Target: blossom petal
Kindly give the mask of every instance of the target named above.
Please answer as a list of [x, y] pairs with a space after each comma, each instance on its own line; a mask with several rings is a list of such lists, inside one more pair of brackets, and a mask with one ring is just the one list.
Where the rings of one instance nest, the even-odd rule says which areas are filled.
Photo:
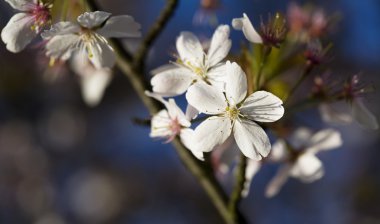
[[199, 111], [206, 114], [220, 114], [224, 112], [227, 106], [227, 103], [224, 96], [222, 91], [216, 87], [208, 85], [202, 82], [198, 82], [191, 86], [188, 90], [186, 97], [188, 103], [194, 107]]
[[150, 74], [153, 75], [153, 76], [163, 72], [177, 68], [178, 68], [178, 65], [171, 63], [170, 64], [166, 64], [158, 67], [150, 71]]
[[33, 0], [5, 0], [5, 2], [9, 3], [12, 8], [22, 11], [28, 11], [32, 9], [35, 4], [35, 1]]
[[249, 120], [245, 120], [235, 121], [234, 128], [234, 136], [237, 144], [244, 155], [249, 158], [256, 160], [260, 160], [268, 155], [271, 149], [271, 145], [268, 137], [264, 130], [256, 123]]
[[232, 24], [233, 28], [237, 30], [242, 30], [244, 34], [244, 35], [247, 39], [248, 40], [253, 43], [260, 43], [260, 45], [263, 41], [261, 37], [254, 28], [250, 20], [245, 13], [244, 13], [242, 18], [237, 18], [233, 19]]
[[45, 39], [49, 39], [57, 35], [74, 34], [80, 32], [80, 26], [74, 23], [65, 21], [63, 22], [59, 22], [51, 26], [50, 30], [45, 30], [42, 34], [41, 32], [41, 37]]
[[151, 80], [151, 84], [154, 92], [158, 93], [163, 96], [174, 96], [179, 95], [183, 93], [187, 90], [194, 80], [195, 79], [193, 74], [187, 69], [181, 68], [176, 68], [172, 69], [169, 69], [159, 73], [153, 76]]
[[324, 122], [336, 124], [348, 124], [352, 122], [353, 118], [349, 112], [341, 112], [336, 110], [329, 105], [324, 103], [319, 106], [319, 110], [321, 115], [321, 117]]
[[196, 158], [202, 161], [204, 161], [204, 156], [202, 151], [200, 151], [192, 150], [194, 143], [193, 136], [194, 138], [194, 130], [193, 130], [189, 128], [183, 128], [180, 133], [180, 137], [181, 141], [184, 145], [186, 147], [191, 151]]
[[35, 31], [31, 29], [33, 23], [33, 19], [31, 15], [26, 13], [18, 13], [14, 15], [3, 29], [1, 33], [1, 37], [6, 46], [7, 49], [12, 52], [15, 53], [19, 52], [25, 48], [37, 35]]
[[87, 105], [91, 106], [95, 106], [98, 105], [104, 94], [105, 90], [109, 84], [111, 80], [112, 76], [111, 71], [108, 67], [103, 69], [97, 69], [91, 74], [85, 76], [81, 76], [81, 86], [82, 94], [83, 98]]
[[115, 65], [116, 57], [113, 48], [105, 41], [107, 40], [100, 40], [102, 41], [97, 41], [87, 45], [88, 46], [87, 50], [88, 56], [91, 61], [93, 64], [97, 69], [104, 68], [111, 68]]
[[303, 148], [308, 147], [310, 143], [310, 139], [311, 139], [313, 135], [312, 131], [308, 128], [304, 127], [299, 127], [301, 128], [298, 128], [294, 131], [289, 140], [289, 142], [294, 148], [299, 149]]
[[169, 127], [170, 127], [171, 120], [167, 111], [168, 110], [162, 110], [160, 111], [152, 117], [151, 122], [151, 128], [150, 137], [155, 138], [163, 138], [170, 137], [172, 134], [172, 132]]
[[309, 148], [305, 150], [310, 153], [316, 153], [320, 151], [324, 151], [329, 150], [340, 147], [342, 144], [342, 140], [341, 136], [339, 132], [333, 129], [324, 129], [314, 134], [311, 139], [309, 139], [310, 142], [308, 147]]
[[272, 146], [271, 151], [268, 158], [270, 161], [277, 162], [284, 161], [288, 158], [289, 154], [286, 147], [286, 142], [282, 139], [278, 139]]
[[106, 68], [102, 69], [96, 69], [90, 62], [87, 57], [83, 57], [83, 54], [76, 54], [71, 63], [71, 66], [74, 72], [80, 76], [80, 82], [81, 86], [82, 96], [87, 105], [91, 106], [95, 106], [99, 103], [102, 98], [106, 88], [109, 84], [112, 78], [112, 73], [111, 69]]
[[104, 22], [111, 16], [111, 13], [106, 12], [102, 11], [96, 11], [94, 12], [86, 12], [78, 16], [77, 20], [80, 24], [82, 26], [90, 29], [101, 25]]
[[220, 63], [210, 68], [207, 72], [207, 77], [209, 82], [214, 86], [218, 86], [223, 90], [221, 91], [225, 91], [225, 82], [227, 74], [227, 68], [226, 63]]
[[290, 164], [285, 164], [284, 166], [280, 167], [277, 173], [274, 178], [270, 181], [266, 188], [265, 195], [265, 196], [269, 198], [273, 197], [278, 194], [278, 193], [287, 180], [289, 176], [289, 173], [292, 167], [292, 165]]
[[378, 122], [377, 119], [368, 109], [363, 103], [361, 100], [356, 99], [356, 100], [353, 101], [352, 108], [352, 112], [353, 116], [358, 123], [363, 126], [375, 130], [379, 128]]
[[96, 31], [96, 32], [105, 37], [123, 38], [130, 37], [141, 37], [141, 25], [135, 21], [133, 17], [126, 15], [121, 15], [119, 16], [114, 16], [108, 19], [105, 24], [102, 28]]
[[244, 72], [239, 65], [235, 63], [236, 62], [231, 63], [227, 60], [226, 65], [225, 90], [227, 99], [228, 99], [230, 106], [234, 106], [239, 103], [244, 99], [247, 94], [247, 80], [246, 76]]
[[179, 108], [174, 99], [171, 98], [167, 101], [160, 95], [156, 93], [152, 93], [148, 91], [145, 91], [145, 94], [150, 97], [154, 98], [164, 104], [168, 112], [169, 116], [172, 120], [177, 119], [181, 125], [181, 126], [186, 127], [190, 127], [191, 125], [190, 121], [187, 118], [181, 109]]
[[182, 61], [186, 62], [190, 62], [192, 66], [194, 66], [199, 67], [200, 65], [203, 61], [204, 54], [202, 46], [199, 40], [193, 33], [189, 32], [181, 32], [180, 36], [177, 38], [176, 45], [177, 50], [180, 57]]
[[194, 146], [193, 150], [197, 151], [208, 152], [213, 151], [214, 147], [223, 143], [228, 138], [231, 133], [232, 127], [231, 120], [224, 117], [220, 117], [212, 116], [201, 123], [194, 131], [194, 137], [193, 142]]
[[321, 178], [324, 174], [324, 170], [323, 166], [321, 162], [314, 154], [310, 153], [305, 153], [300, 156], [299, 156], [297, 160], [293, 166], [290, 171], [290, 175], [295, 178], [297, 178], [306, 183], [310, 183]]
[[68, 34], [64, 35], [61, 35], [55, 36], [49, 40], [45, 47], [46, 49], [46, 56], [58, 59], [59, 58], [63, 60], [64, 60], [68, 59], [71, 55], [73, 51], [75, 51], [80, 40], [79, 36], [75, 34]]
[[250, 188], [251, 183], [253, 178], [261, 168], [261, 163], [257, 161], [253, 160], [248, 160], [245, 172], [245, 178], [244, 187], [241, 193], [242, 197], [244, 197], [248, 196]]
[[256, 121], [263, 122], [273, 122], [279, 120], [283, 116], [284, 112], [284, 108], [282, 105], [282, 100], [277, 97], [271, 93], [264, 91], [257, 91], [252, 94], [244, 101], [243, 105], [240, 109], [241, 113]]
[[191, 120], [196, 118], [198, 116], [199, 112], [196, 108], [189, 104], [187, 105], [189, 106], [187, 106], [185, 115], [187, 119], [187, 120], [191, 121]]
[[225, 58], [229, 52], [231, 47], [231, 40], [229, 39], [230, 29], [228, 25], [220, 25], [216, 30], [213, 35], [211, 42], [210, 48], [209, 48], [207, 56], [209, 65], [211, 67], [217, 64]]

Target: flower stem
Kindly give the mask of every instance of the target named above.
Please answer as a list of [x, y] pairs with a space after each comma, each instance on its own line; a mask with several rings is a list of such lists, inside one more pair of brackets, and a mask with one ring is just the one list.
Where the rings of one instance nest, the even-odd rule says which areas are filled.
[[290, 90], [288, 95], [286, 99], [284, 104], [287, 105], [289, 101], [289, 100], [300, 85], [308, 76], [311, 72], [313, 68], [313, 65], [309, 63], [307, 63], [300, 77], [297, 81], [296, 83], [291, 90]]
[[[238, 205], [242, 198], [242, 192], [244, 188], [244, 184], [246, 179], [245, 177], [247, 162], [247, 158], [242, 154], [240, 158], [240, 161], [236, 175], [236, 178], [235, 185], [231, 194], [228, 206], [229, 211], [231, 215], [236, 216], [237, 215], [239, 210]], [[234, 220], [238, 220], [238, 217], [234, 217], [233, 216]]]
[[271, 51], [271, 47], [266, 45], [264, 45], [262, 49], [262, 51], [263, 51], [261, 60], [260, 64], [256, 77], [256, 82], [255, 80], [256, 87], [256, 91], [260, 90], [261, 86], [260, 84], [261, 82], [261, 78], [263, 71], [263, 69], [266, 63], [268, 57]]
[[134, 62], [134, 66], [137, 68], [141, 70], [143, 69], [146, 57], [152, 45], [158, 36], [163, 30], [167, 24], [170, 19], [173, 15], [178, 4], [178, 0], [167, 0], [167, 3], [165, 7], [161, 12], [158, 18], [155, 23], [150, 29], [148, 33], [137, 51]]

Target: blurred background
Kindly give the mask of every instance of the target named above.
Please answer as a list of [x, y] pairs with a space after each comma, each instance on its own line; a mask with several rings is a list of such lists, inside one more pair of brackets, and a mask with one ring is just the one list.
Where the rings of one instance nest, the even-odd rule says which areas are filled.
[[[171, 145], [149, 138], [149, 128], [137, 125], [133, 122], [133, 118], [148, 118], [148, 114], [124, 76], [117, 71], [100, 104], [93, 108], [87, 107], [81, 97], [78, 77], [64, 67], [53, 70], [46, 67], [46, 61], [37, 48], [32, 46], [18, 54], [9, 53], [1, 42], [0, 53], [0, 223], [25, 223], [48, 224], [83, 223], [166, 223], [222, 223], [217, 212], [195, 179], [183, 166]], [[364, 129], [355, 123], [348, 126], [336, 126], [342, 133], [344, 141], [343, 147], [320, 156], [325, 166], [326, 174], [321, 180], [307, 185], [291, 178], [279, 194], [271, 200], [264, 197], [265, 186], [277, 171], [277, 166], [265, 166], [254, 179], [249, 197], [244, 200], [241, 206], [244, 213], [252, 223], [268, 224], [277, 223], [343, 224], [350, 223], [380, 223], [380, 151], [379, 132]], [[378, 86], [380, 79], [380, 2], [376, 0], [339, 0], [335, 1], [322, 0], [310, 2], [324, 9], [327, 15], [339, 12], [341, 18], [331, 35], [334, 44], [332, 68], [335, 74], [343, 77], [361, 72], [364, 80]], [[244, 11], [253, 19], [278, 11], [286, 13], [290, 1], [262, 0], [220, 0], [218, 7], [202, 8], [199, 0], [180, 1], [176, 13], [150, 52], [147, 71], [167, 63], [175, 49], [175, 39], [182, 30], [192, 31], [202, 38], [211, 36], [217, 23], [230, 24], [232, 19], [241, 16]], [[166, 1], [162, 0], [127, 1], [115, 0], [100, 2], [104, 10], [116, 14], [130, 14], [142, 25], [144, 34], [157, 17]], [[0, 28], [4, 27], [15, 11], [4, 1], [0, 1]], [[379, 92], [375, 91], [366, 98], [366, 104], [379, 120]], [[306, 111], [302, 119], [318, 128], [324, 127], [316, 110]], [[245, 41], [240, 31], [232, 31], [233, 53], [237, 53], [241, 43]], [[132, 50], [136, 43], [127, 39], [127, 44]], [[306, 1], [294, 1], [302, 5]]]

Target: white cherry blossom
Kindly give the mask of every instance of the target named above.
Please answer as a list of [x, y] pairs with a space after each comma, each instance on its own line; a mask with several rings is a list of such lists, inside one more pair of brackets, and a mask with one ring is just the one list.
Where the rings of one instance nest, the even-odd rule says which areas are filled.
[[259, 33], [256, 31], [250, 20], [246, 14], [244, 13], [243, 12], [243, 17], [239, 18], [234, 18], [232, 21], [232, 25], [234, 29], [238, 30], [242, 30], [243, 33], [247, 40], [248, 40], [253, 43], [263, 44], [263, 40]]
[[282, 117], [284, 112], [282, 102], [279, 98], [268, 92], [264, 91], [257, 91], [246, 98], [247, 92], [247, 79], [243, 70], [235, 63], [227, 62], [225, 70], [225, 93], [219, 88], [200, 82], [190, 87], [186, 95], [189, 104], [196, 108], [199, 111], [206, 114], [213, 115], [204, 121], [195, 129], [194, 138], [194, 150], [204, 152], [208, 152], [212, 151], [214, 147], [221, 144], [233, 133], [236, 142], [243, 154], [247, 157], [252, 159], [259, 160], [268, 155], [271, 147], [269, 139], [264, 130], [254, 121], [263, 122], [272, 122], [276, 121]]
[[96, 69], [85, 55], [81, 54], [75, 54], [70, 64], [73, 71], [79, 76], [80, 80], [81, 90], [83, 99], [87, 105], [92, 107], [98, 105], [102, 98], [106, 88], [110, 84], [112, 77], [112, 70], [109, 68], [104, 68]]
[[281, 166], [275, 177], [271, 180], [266, 189], [266, 196], [271, 197], [275, 196], [289, 177], [297, 178], [298, 179], [305, 183], [311, 183], [321, 178], [324, 174], [324, 170], [322, 162], [316, 157], [317, 153], [334, 149], [340, 147], [342, 144], [341, 134], [337, 131], [332, 129], [324, 129], [313, 134], [308, 128], [298, 128], [289, 140], [289, 144], [297, 151], [290, 151], [287, 147], [286, 142], [282, 139], [278, 140], [273, 146], [271, 155], [269, 157], [270, 160], [276, 162], [284, 162], [284, 165]]
[[137, 37], [141, 36], [140, 30], [140, 25], [134, 21], [132, 17], [127, 15], [113, 16], [109, 13], [101, 11], [97, 11], [93, 12], [86, 12], [77, 18], [78, 23], [68, 22], [60, 22], [52, 26], [52, 27], [49, 31], [45, 31], [42, 35], [43, 38], [48, 39], [46, 46], [46, 55], [55, 59], [59, 58], [63, 60], [69, 59], [74, 51], [79, 51], [80, 54], [85, 54], [97, 69], [107, 67], [109, 68], [113, 66], [115, 62], [115, 56], [113, 48], [111, 47], [106, 38], [112, 37], [116, 38]]
[[184, 93], [190, 86], [196, 82], [200, 82], [218, 86], [222, 88], [223, 86], [222, 76], [224, 68], [224, 63], [220, 63], [227, 55], [231, 47], [231, 41], [229, 38], [229, 34], [230, 30], [228, 25], [220, 25], [214, 33], [207, 53], [205, 53], [199, 40], [192, 32], [182, 32], [178, 38], [177, 37], [176, 46], [179, 57], [177, 62], [172, 63], [175, 65], [157, 73], [151, 80], [153, 91], [163, 96], [175, 96]]
[[21, 12], [14, 15], [3, 29], [1, 33], [1, 37], [6, 46], [7, 49], [12, 52], [15, 53], [22, 51], [42, 30], [45, 26], [49, 24], [51, 19], [50, 11], [51, 5], [43, 2], [39, 0], [4, 0], [8, 3], [15, 9], [21, 11]]
[[174, 99], [171, 98], [167, 101], [163, 99], [160, 95], [146, 91], [146, 95], [154, 98], [164, 104], [167, 109], [160, 110], [157, 114], [152, 117], [151, 124], [151, 128], [150, 137], [155, 138], [161, 138], [166, 139], [166, 143], [171, 142], [176, 136], [180, 137], [181, 141], [184, 145], [186, 147], [192, 151], [193, 155], [199, 159], [204, 161], [203, 153], [201, 152], [192, 150], [193, 143], [193, 139], [194, 131], [190, 128], [191, 124], [192, 110], [187, 110], [185, 115], [183, 112], [177, 105]]

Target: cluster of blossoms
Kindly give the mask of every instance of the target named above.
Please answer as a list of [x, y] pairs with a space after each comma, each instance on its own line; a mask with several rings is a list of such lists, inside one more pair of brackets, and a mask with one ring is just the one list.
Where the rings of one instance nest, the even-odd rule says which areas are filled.
[[70, 65], [73, 71], [78, 74], [81, 79], [81, 83], [84, 100], [91, 106], [98, 104], [106, 87], [110, 83], [112, 76], [111, 68], [114, 66], [116, 58], [114, 51], [107, 38], [133, 38], [141, 36], [140, 25], [134, 21], [132, 17], [127, 15], [113, 16], [109, 13], [101, 11], [91, 12], [86, 12], [77, 17], [77, 22], [62, 21], [52, 25], [51, 9], [54, 5], [42, 2], [41, 0], [6, 0], [13, 8], [22, 11], [13, 16], [1, 32], [1, 38], [6, 45], [8, 50], [15, 53], [21, 51], [40, 34], [43, 40], [41, 43], [45, 48], [46, 56], [50, 58], [51, 67], [58, 60], [63, 61], [70, 60]]
[[[151, 80], [154, 93], [146, 92], [150, 96], [156, 98], [167, 107], [152, 117], [151, 126], [151, 137], [172, 140], [178, 135], [183, 144], [200, 160], [204, 160], [204, 154], [212, 151], [211, 162], [216, 172], [225, 175], [239, 158], [239, 151], [230, 148], [238, 148], [247, 159], [244, 188], [241, 195], [247, 197], [251, 181], [263, 164], [270, 163], [282, 164], [277, 174], [269, 184], [265, 193], [267, 197], [274, 197], [289, 177], [296, 178], [305, 183], [311, 183], [321, 178], [324, 174], [323, 163], [317, 158], [316, 154], [338, 148], [343, 144], [339, 131], [330, 128], [314, 131], [305, 127], [294, 128], [285, 136], [275, 132], [281, 132], [264, 123], [278, 121], [284, 114], [283, 101], [270, 92], [259, 89], [271, 90], [270, 84], [266, 83], [262, 87], [259, 79], [255, 92], [247, 92], [252, 88], [246, 68], [234, 62], [222, 62], [230, 50], [229, 25], [220, 25], [215, 31], [208, 49], [205, 51], [197, 37], [189, 32], [182, 32], [177, 39], [176, 46], [179, 55], [176, 61], [157, 70]], [[299, 13], [306, 13], [297, 5], [291, 5], [289, 9], [290, 30], [285, 23], [285, 19], [279, 14], [269, 18], [266, 24], [262, 20], [260, 28], [257, 32], [246, 14], [241, 18], [234, 18], [231, 25], [237, 30], [241, 30], [248, 41], [255, 45], [260, 45], [269, 50], [263, 52], [262, 58], [268, 56], [273, 48], [280, 49], [282, 42], [289, 41], [297, 48], [298, 43], [306, 47], [302, 54], [305, 59], [305, 71], [301, 81], [317, 66], [326, 62], [328, 47], [323, 48], [319, 38], [327, 29], [328, 24], [323, 11], [318, 11], [297, 26], [295, 19]], [[378, 129], [377, 120], [364, 105], [361, 99], [367, 87], [359, 83], [355, 75], [338, 90], [332, 93], [321, 76], [316, 76], [317, 82], [313, 85], [310, 100], [319, 101], [322, 120], [329, 123], [346, 117], [346, 124], [354, 118], [361, 124], [372, 129]], [[352, 104], [352, 115], [334, 112], [330, 104], [344, 99]], [[188, 105], [185, 113], [176, 105], [173, 98], [165, 102], [164, 97], [174, 97], [185, 93]], [[258, 122], [278, 136], [272, 147], [265, 130], [256, 123]], [[302, 37], [295, 38], [297, 31]], [[261, 72], [259, 67], [254, 73]], [[280, 122], [279, 127], [285, 125]], [[287, 99], [286, 94], [282, 99]], [[199, 120], [203, 121], [196, 125]]]
[[[297, 178], [306, 183], [312, 182], [322, 177], [324, 173], [322, 162], [316, 157], [317, 153], [340, 147], [343, 143], [339, 132], [329, 128], [313, 132], [306, 128], [292, 128], [290, 132], [283, 136], [278, 129], [287, 125], [277, 121], [284, 116], [283, 100], [287, 104], [300, 83], [319, 65], [325, 62], [328, 47], [323, 48], [319, 39], [327, 29], [328, 22], [323, 11], [314, 12], [310, 15], [297, 5], [291, 5], [287, 16], [290, 26], [286, 26], [285, 19], [279, 14], [269, 18], [265, 24], [262, 20], [257, 32], [247, 15], [232, 20], [232, 27], [237, 30], [241, 30], [246, 38], [257, 52], [251, 53], [243, 50], [243, 56], [235, 62], [225, 61], [231, 49], [230, 29], [229, 25], [219, 25], [215, 30], [208, 48], [204, 49], [198, 38], [192, 32], [181, 32], [176, 41], [178, 57], [175, 61], [156, 70], [151, 80], [152, 92], [146, 90], [146, 95], [159, 101], [166, 107], [152, 117], [150, 137], [155, 138], [163, 138], [169, 143], [177, 137], [199, 160], [205, 160], [204, 154], [212, 151], [211, 160], [217, 172], [226, 173], [241, 152], [247, 159], [243, 197], [248, 194], [250, 182], [263, 164], [273, 162], [281, 164], [278, 173], [268, 185], [266, 193], [268, 197], [274, 196], [289, 177]], [[1, 33], [1, 38], [10, 52], [20, 52], [40, 34], [45, 54], [53, 65], [55, 61], [70, 61], [71, 68], [81, 79], [83, 97], [89, 105], [97, 105], [112, 77], [112, 68], [116, 61], [116, 54], [107, 38], [135, 38], [141, 36], [140, 25], [129, 15], [114, 16], [104, 11], [86, 12], [78, 16], [76, 22], [62, 21], [52, 24], [51, 5], [38, 0], [5, 0], [15, 9], [22, 11], [12, 17]], [[310, 96], [306, 101], [318, 102], [322, 120], [337, 123], [348, 123], [355, 119], [364, 126], [377, 130], [378, 126], [376, 117], [365, 107], [362, 99], [368, 88], [360, 83], [357, 75], [353, 76], [341, 86], [329, 82], [322, 74], [314, 77], [314, 82]], [[283, 80], [277, 78], [286, 71], [287, 66], [292, 68], [291, 59], [298, 56], [293, 51], [287, 52], [280, 46], [287, 41], [296, 49], [307, 49], [302, 52], [305, 60], [304, 71], [298, 81], [284, 93], [273, 87], [284, 85]], [[336, 112], [332, 104], [340, 101], [347, 102], [352, 105], [350, 112]], [[188, 104], [185, 113], [176, 103], [174, 98], [184, 94]], [[211, 8], [215, 8], [220, 1], [201, 1]], [[278, 139], [272, 146], [267, 134], [268, 130]], [[226, 150], [233, 142], [240, 150]], [[271, 69], [265, 68], [265, 63], [272, 65]], [[248, 66], [241, 61], [248, 61]], [[261, 56], [256, 58], [251, 55]]]
[[[203, 153], [212, 151], [215, 147], [224, 143], [229, 136], [233, 134], [237, 144], [244, 155], [251, 159], [260, 160], [269, 154], [271, 147], [269, 139], [264, 130], [255, 122], [274, 122], [281, 118], [284, 113], [282, 102], [277, 96], [265, 91], [257, 91], [248, 95], [247, 79], [246, 74], [236, 62], [222, 62], [229, 52], [231, 45], [229, 34], [230, 30], [228, 25], [220, 25], [216, 30], [211, 40], [210, 47], [206, 53], [197, 37], [189, 32], [182, 32], [177, 39], [176, 45], [179, 57], [177, 61], [173, 63], [174, 66], [155, 74], [151, 81], [154, 93], [147, 93], [151, 96], [158, 98], [158, 96], [176, 96], [186, 92], [186, 98], [189, 105], [185, 116], [175, 104], [174, 99], [170, 98], [168, 103], [159, 97], [159, 99], [167, 107], [152, 118], [152, 127], [151, 136], [165, 138], [172, 140], [175, 135], [179, 135], [182, 141], [193, 153], [198, 158], [203, 159]], [[194, 129], [190, 129], [191, 119], [197, 117], [199, 113], [210, 115]]]

